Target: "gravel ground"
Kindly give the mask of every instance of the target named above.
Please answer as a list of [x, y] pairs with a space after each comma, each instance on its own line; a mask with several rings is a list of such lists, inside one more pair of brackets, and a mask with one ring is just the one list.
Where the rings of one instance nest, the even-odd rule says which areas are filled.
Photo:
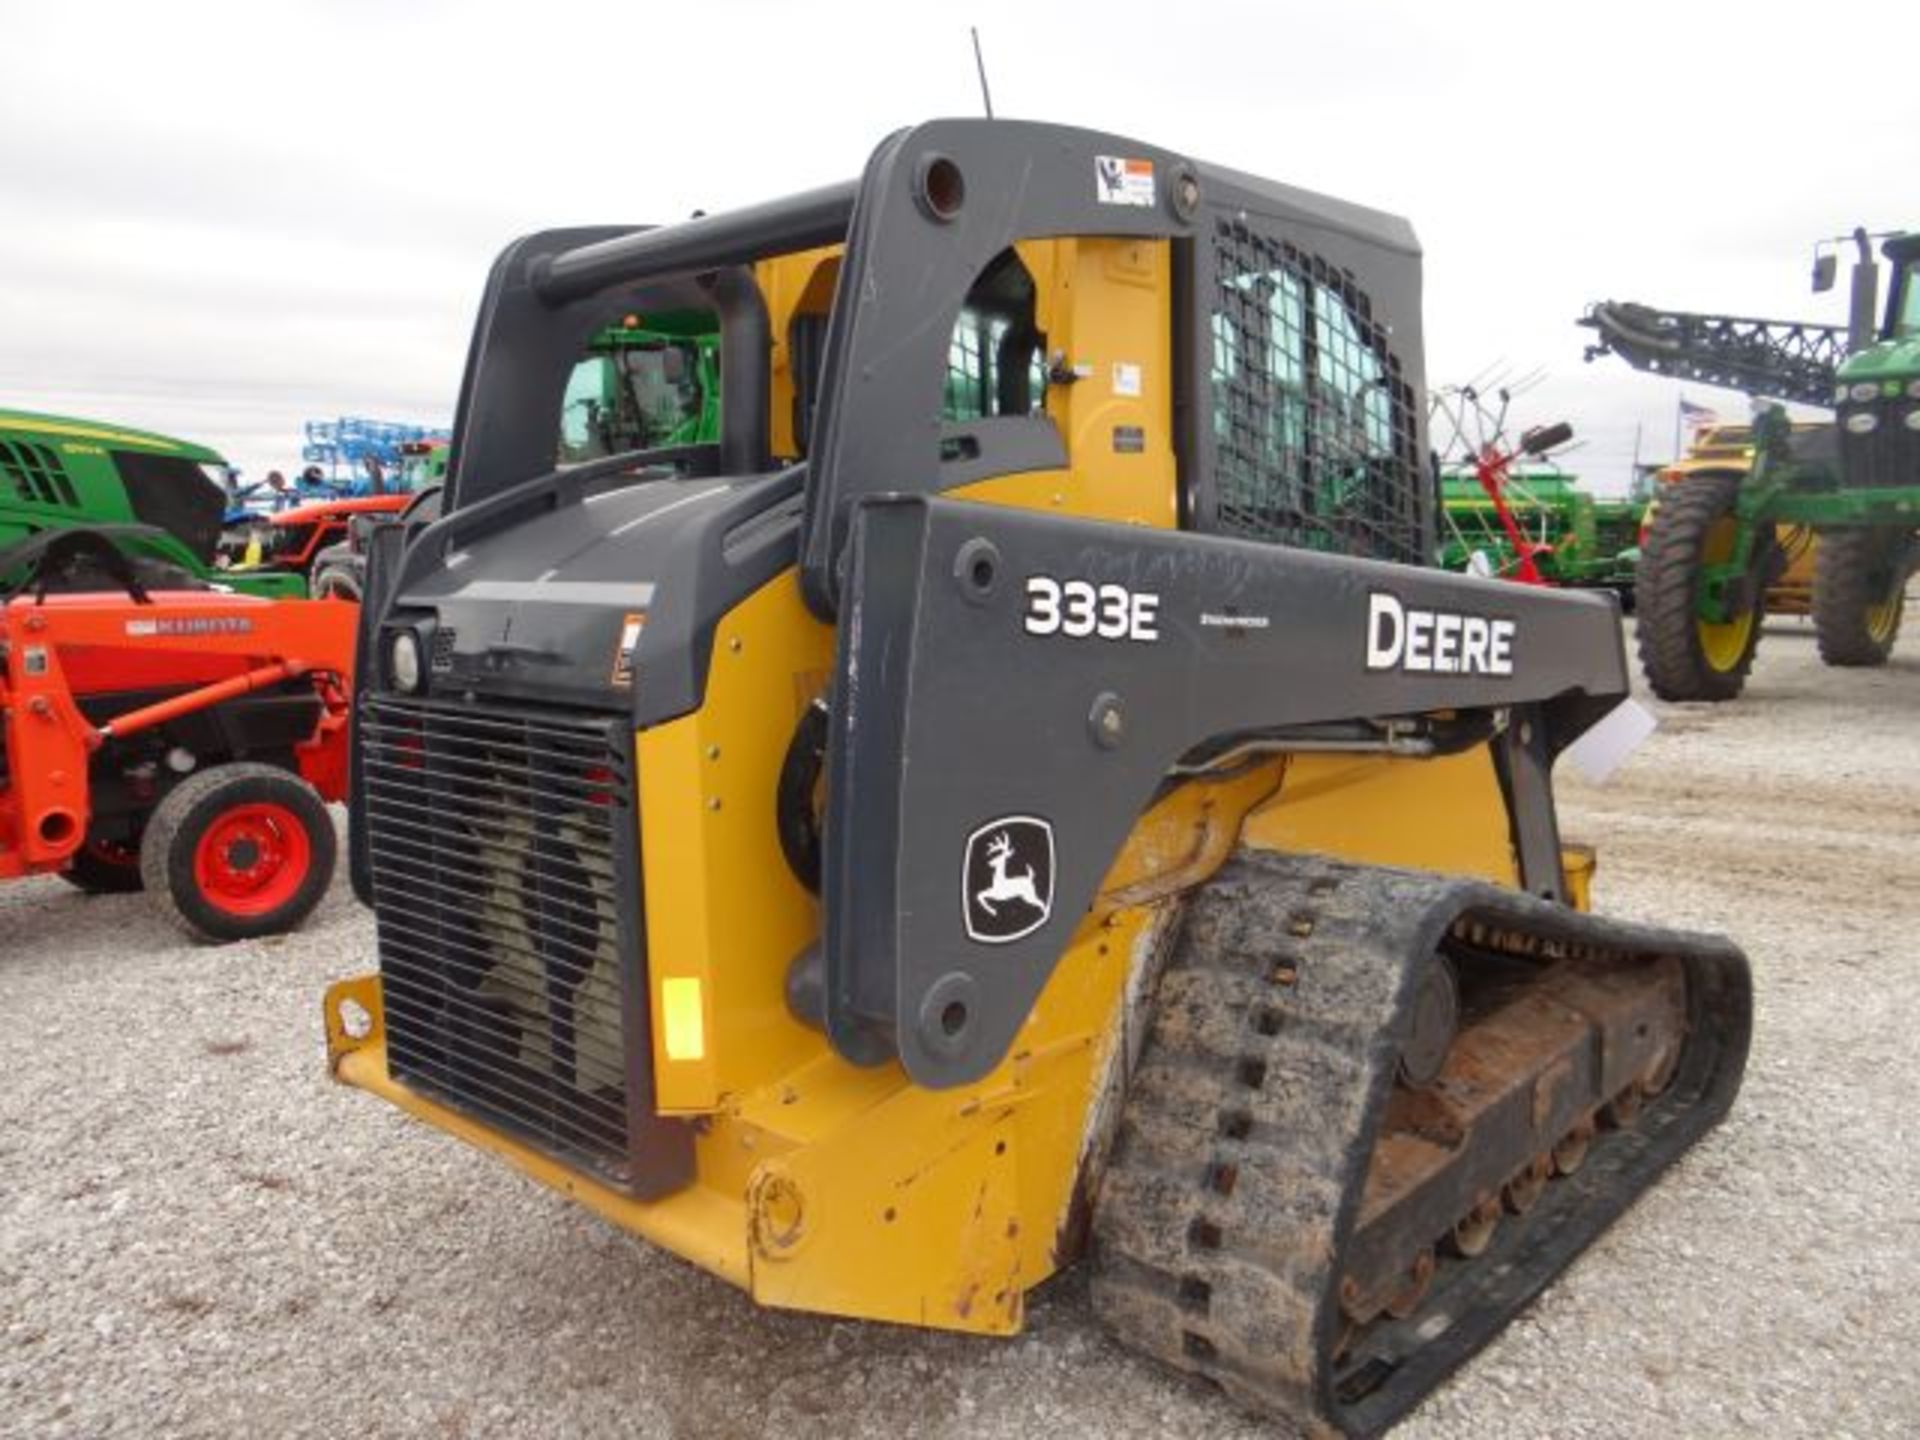
[[[845, 1435], [1268, 1434], [1199, 1386], [1169, 1378], [1102, 1339], [1071, 1276], [1037, 1296], [1027, 1334], [1013, 1341], [971, 1340], [760, 1311], [728, 1287], [637, 1243], [471, 1151], [324, 1077], [317, 1006], [323, 983], [369, 962], [372, 927], [341, 883], [303, 934], [222, 951], [182, 945], [139, 897], [86, 899], [54, 880], [0, 887], [0, 992], [15, 1060], [0, 1095], [0, 1434], [429, 1434]], [[1731, 707], [1659, 707], [1663, 728], [1607, 788], [1563, 780], [1565, 828], [1602, 846], [1601, 909], [1736, 934], [1753, 956], [1760, 994], [1756, 1050], [1736, 1112], [1506, 1334], [1401, 1428], [1406, 1437], [1909, 1435], [1920, 1429], [1920, 1381], [1910, 1349], [1920, 1332], [1920, 1156], [1913, 1103], [1920, 963], [1920, 639], [1883, 672], [1825, 671], [1803, 627], [1770, 632], [1746, 700]]]

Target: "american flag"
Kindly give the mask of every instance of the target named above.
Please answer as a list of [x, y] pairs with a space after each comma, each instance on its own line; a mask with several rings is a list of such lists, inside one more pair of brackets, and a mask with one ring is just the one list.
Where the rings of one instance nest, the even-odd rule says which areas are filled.
[[1679, 401], [1679, 418], [1684, 427], [1697, 427], [1717, 423], [1719, 416], [1712, 409], [1694, 404], [1681, 397]]

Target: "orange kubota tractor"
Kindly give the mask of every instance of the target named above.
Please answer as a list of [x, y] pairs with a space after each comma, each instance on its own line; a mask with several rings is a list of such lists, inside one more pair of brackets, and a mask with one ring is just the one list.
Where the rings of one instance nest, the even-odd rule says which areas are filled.
[[149, 890], [187, 932], [218, 942], [280, 932], [299, 926], [328, 889], [337, 842], [326, 802], [342, 798], [346, 777], [346, 720], [352, 671], [353, 611], [329, 602], [263, 599], [212, 588], [135, 561], [100, 531], [49, 531], [0, 553], [0, 879], [55, 872], [88, 893]]

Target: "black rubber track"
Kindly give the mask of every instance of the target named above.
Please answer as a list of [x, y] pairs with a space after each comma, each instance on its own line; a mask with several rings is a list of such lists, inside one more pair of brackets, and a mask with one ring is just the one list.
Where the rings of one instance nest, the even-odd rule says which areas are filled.
[[1892, 653], [1898, 635], [1899, 614], [1885, 638], [1876, 638], [1869, 628], [1867, 612], [1905, 584], [1905, 534], [1883, 529], [1849, 528], [1819, 531], [1815, 565], [1812, 612], [1820, 656], [1826, 665], [1841, 667], [1869, 667], [1883, 665]]
[[[1196, 892], [1165, 976], [1094, 1215], [1094, 1308], [1123, 1343], [1213, 1382], [1246, 1406], [1316, 1432], [1381, 1433], [1503, 1328], [1679, 1155], [1728, 1111], [1742, 1076], [1751, 1028], [1751, 981], [1744, 956], [1726, 940], [1601, 920], [1478, 881], [1245, 851]], [[1623, 957], [1679, 956], [1688, 975], [1688, 1043], [1674, 1081], [1630, 1129], [1606, 1137], [1577, 1175], [1554, 1183], [1526, 1220], [1505, 1224], [1484, 1256], [1449, 1265], [1411, 1318], [1374, 1325], [1337, 1365], [1330, 1359], [1340, 1328], [1338, 1282], [1419, 977], [1447, 933], [1463, 918], [1561, 954], [1569, 948]]]
[[[1636, 571], [1636, 610], [1638, 649], [1643, 670], [1654, 693], [1668, 701], [1727, 701], [1739, 695], [1752, 665], [1762, 627], [1756, 618], [1746, 649], [1733, 669], [1717, 670], [1708, 662], [1700, 643], [1695, 614], [1702, 553], [1712, 523], [1733, 509], [1741, 481], [1737, 474], [1699, 474], [1663, 489]], [[1756, 587], [1755, 604], [1765, 604]]]

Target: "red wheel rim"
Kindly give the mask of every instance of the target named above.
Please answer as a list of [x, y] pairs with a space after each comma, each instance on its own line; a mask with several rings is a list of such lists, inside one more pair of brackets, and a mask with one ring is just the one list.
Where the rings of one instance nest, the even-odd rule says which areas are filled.
[[278, 803], [260, 802], [236, 806], [219, 814], [198, 841], [194, 856], [195, 881], [204, 897], [218, 908], [234, 915], [256, 916], [270, 912], [293, 898], [307, 877], [311, 864], [311, 845], [305, 828], [293, 811]]

